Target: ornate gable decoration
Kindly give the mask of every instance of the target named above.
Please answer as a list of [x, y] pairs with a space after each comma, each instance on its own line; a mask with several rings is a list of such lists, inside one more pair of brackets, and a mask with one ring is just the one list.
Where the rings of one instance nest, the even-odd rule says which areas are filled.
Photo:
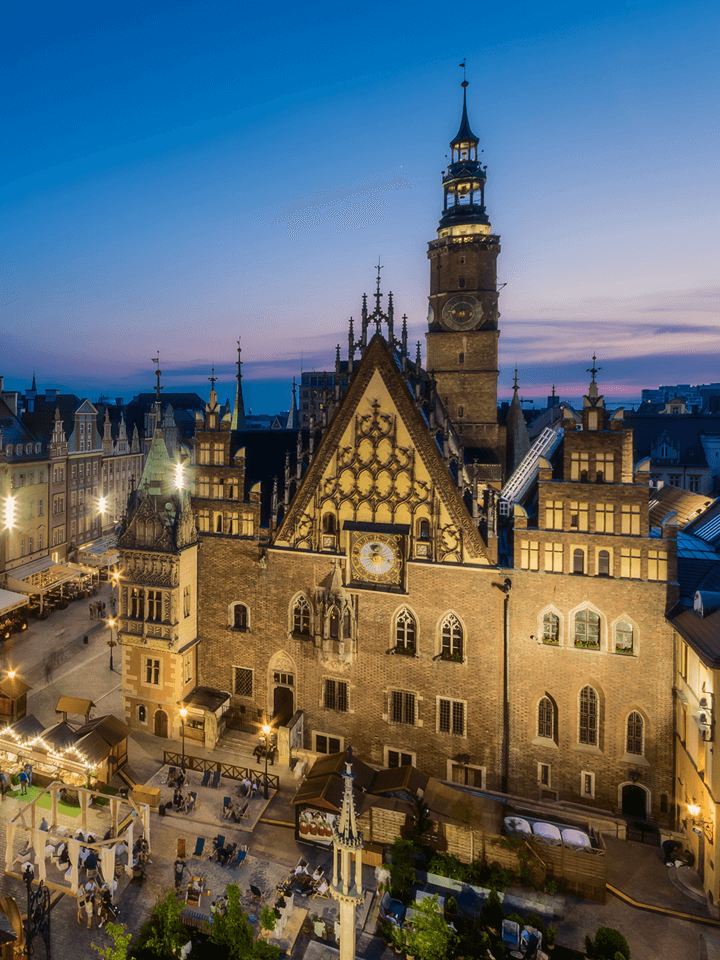
[[431, 519], [437, 542], [436, 558], [488, 563], [482, 539], [462, 500], [438, 448], [382, 338], [376, 334], [368, 348], [305, 476], [278, 531], [275, 543], [302, 549], [319, 549], [323, 536], [323, 519], [329, 512], [341, 523], [348, 520], [380, 524], [414, 524], [419, 516]]

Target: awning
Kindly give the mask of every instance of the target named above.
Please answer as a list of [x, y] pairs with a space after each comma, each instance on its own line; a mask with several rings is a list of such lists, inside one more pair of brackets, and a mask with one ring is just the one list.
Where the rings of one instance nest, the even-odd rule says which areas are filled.
[[0, 616], [6, 615], [28, 604], [29, 602], [28, 598], [25, 594], [13, 592], [9, 590], [0, 589]]
[[58, 701], [55, 710], [56, 713], [66, 713], [83, 716], [87, 716], [92, 708], [96, 706], [94, 702], [90, 700], [67, 696], [61, 696]]
[[19, 568], [7, 573], [7, 586], [15, 591], [33, 595], [42, 595], [66, 582], [76, 579], [80, 576], [84, 575], [84, 571], [77, 569], [71, 569], [64, 565], [54, 564], [50, 558], [46, 558], [49, 562], [40, 568], [28, 572], [27, 568]]
[[119, 553], [117, 549], [117, 535], [112, 535], [100, 539], [92, 543], [85, 545], [80, 548], [80, 555], [83, 562], [93, 567], [100, 567], [111, 566], [119, 562]]

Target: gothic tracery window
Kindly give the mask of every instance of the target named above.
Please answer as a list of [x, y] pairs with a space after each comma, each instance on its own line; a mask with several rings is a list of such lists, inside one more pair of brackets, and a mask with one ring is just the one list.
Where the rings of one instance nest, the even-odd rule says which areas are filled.
[[396, 648], [398, 652], [410, 654], [415, 654], [416, 648], [416, 622], [414, 617], [407, 609], [403, 609], [396, 617], [395, 631], [396, 639]]
[[443, 621], [441, 631], [441, 655], [442, 659], [462, 660], [464, 652], [464, 639], [462, 626], [456, 615], [451, 613], [447, 615]]
[[546, 696], [540, 699], [538, 706], [537, 727], [537, 736], [546, 739], [554, 740], [555, 736], [555, 711], [553, 703], [549, 697]]
[[293, 631], [294, 633], [306, 636], [310, 634], [310, 607], [306, 597], [301, 597], [296, 600], [293, 609]]

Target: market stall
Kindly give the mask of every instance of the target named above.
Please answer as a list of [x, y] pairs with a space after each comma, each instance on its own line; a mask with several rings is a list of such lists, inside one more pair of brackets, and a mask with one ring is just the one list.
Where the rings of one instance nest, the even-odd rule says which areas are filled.
[[43, 618], [55, 607], [63, 608], [71, 600], [90, 593], [97, 588], [99, 577], [97, 569], [79, 564], [69, 565], [54, 563], [51, 557], [46, 557], [32, 563], [14, 569], [8, 572], [6, 585], [9, 590], [28, 596], [30, 600], [30, 608]]
[[0, 589], [0, 642], [9, 639], [13, 633], [27, 629], [27, 617], [29, 600], [27, 595], [4, 589]]

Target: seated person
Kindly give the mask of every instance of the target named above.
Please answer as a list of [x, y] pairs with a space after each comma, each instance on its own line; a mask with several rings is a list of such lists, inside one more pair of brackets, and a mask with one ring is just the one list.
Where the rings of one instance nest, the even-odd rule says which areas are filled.
[[45, 820], [44, 816], [39, 826], [39, 829], [44, 831], [48, 831], [49, 827], [46, 818]]
[[173, 804], [178, 811], [181, 807], [183, 802], [183, 796], [182, 791], [179, 786], [175, 790], [173, 798]]
[[294, 871], [296, 876], [303, 874], [307, 876], [308, 874], [307, 866], [303, 864], [298, 864]]
[[218, 860], [222, 866], [225, 866], [234, 854], [237, 844], [227, 844], [218, 855]]
[[320, 880], [324, 873], [324, 869], [317, 867], [314, 871], [311, 879], [316, 882]]
[[223, 848], [224, 838], [222, 840], [218, 834], [213, 840], [213, 853], [211, 854], [209, 859], [219, 859], [220, 852]]
[[89, 877], [92, 872], [97, 872], [98, 866], [98, 858], [94, 850], [89, 850], [84, 862], [85, 868]]

